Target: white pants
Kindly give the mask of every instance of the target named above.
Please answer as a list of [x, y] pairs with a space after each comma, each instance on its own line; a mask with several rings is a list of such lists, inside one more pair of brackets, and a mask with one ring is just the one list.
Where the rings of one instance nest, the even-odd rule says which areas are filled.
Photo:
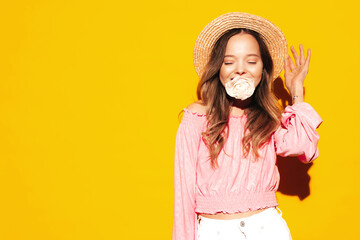
[[288, 226], [282, 216], [281, 210], [280, 214], [275, 207], [272, 207], [246, 218], [226, 220], [212, 219], [198, 215], [198, 222], [199, 220], [198, 229], [197, 240], [262, 240], [292, 240]]

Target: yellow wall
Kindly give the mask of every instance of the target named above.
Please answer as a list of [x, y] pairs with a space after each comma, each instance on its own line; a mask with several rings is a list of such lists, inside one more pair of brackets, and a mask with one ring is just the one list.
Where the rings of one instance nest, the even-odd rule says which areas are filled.
[[8, 240], [79, 239], [170, 239], [172, 227], [173, 187], [173, 160], [175, 135], [178, 126], [177, 113], [196, 99], [195, 88], [198, 80], [192, 64], [192, 51], [197, 35], [210, 20], [228, 11], [245, 11], [268, 18], [282, 29], [290, 44], [302, 44], [313, 49], [309, 75], [306, 80], [306, 100], [314, 106], [325, 121], [320, 128], [320, 156], [310, 168], [310, 195], [301, 201], [296, 195], [277, 194], [281, 209], [296, 240], [327, 239], [353, 239], [358, 233], [360, 190], [360, 137], [360, 103], [358, 9], [350, 0], [338, 1], [259, 1], [130, 1], [126, 4], [115, 0], [90, 1], [80, 0], [24, 1], [1, 1], [0, 7], [0, 239]]

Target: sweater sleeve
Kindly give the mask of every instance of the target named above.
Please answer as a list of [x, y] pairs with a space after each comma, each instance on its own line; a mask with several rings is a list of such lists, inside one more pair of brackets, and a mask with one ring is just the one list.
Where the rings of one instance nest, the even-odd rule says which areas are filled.
[[275, 133], [275, 141], [276, 153], [281, 156], [297, 156], [302, 162], [307, 163], [312, 161], [319, 156], [317, 144], [319, 140], [319, 136], [316, 130], [322, 122], [321, 118], [318, 114], [308, 103], [303, 102], [301, 103], [296, 103], [291, 106], [286, 107], [281, 119], [281, 125]]
[[173, 229], [172, 240], [195, 240], [196, 228], [195, 197], [196, 175], [197, 156], [201, 135], [201, 131], [200, 126], [196, 118], [201, 118], [185, 110], [182, 121], [179, 126], [176, 137], [175, 150], [174, 177], [174, 189], [175, 193], [174, 202]]

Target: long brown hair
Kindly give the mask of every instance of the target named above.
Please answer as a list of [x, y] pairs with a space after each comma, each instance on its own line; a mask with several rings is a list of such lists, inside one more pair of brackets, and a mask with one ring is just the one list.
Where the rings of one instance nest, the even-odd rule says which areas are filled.
[[281, 112], [276, 99], [272, 91], [272, 85], [273, 63], [267, 47], [262, 39], [257, 32], [248, 29], [236, 28], [228, 31], [217, 41], [213, 48], [209, 61], [205, 67], [204, 72], [197, 87], [197, 96], [207, 108], [207, 118], [208, 122], [207, 129], [202, 135], [204, 141], [210, 152], [211, 166], [214, 170], [218, 165], [217, 158], [228, 137], [228, 123], [230, 116], [230, 108], [232, 104], [232, 99], [227, 94], [224, 87], [220, 81], [219, 72], [222, 65], [228, 40], [233, 36], [242, 32], [248, 33], [254, 37], [259, 44], [263, 68], [261, 80], [253, 95], [253, 100], [250, 106], [244, 112], [247, 116], [247, 121], [244, 130], [244, 138], [242, 139], [243, 149], [243, 155], [246, 157], [251, 151], [256, 160], [259, 156], [258, 150], [268, 141], [272, 133], [276, 130], [280, 123], [280, 116]]

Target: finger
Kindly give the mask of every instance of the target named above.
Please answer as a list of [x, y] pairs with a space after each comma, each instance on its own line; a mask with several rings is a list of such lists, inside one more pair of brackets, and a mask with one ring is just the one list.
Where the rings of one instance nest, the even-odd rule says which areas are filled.
[[307, 57], [305, 63], [308, 69], [310, 60], [311, 54], [311, 49], [308, 49], [307, 53]]
[[305, 61], [304, 52], [303, 46], [301, 43], [299, 49], [300, 47], [300, 64], [303, 65]]
[[293, 55], [296, 65], [299, 66], [300, 64], [298, 55], [294, 47], [292, 45], [291, 47], [291, 51]]
[[290, 71], [290, 67], [288, 63], [289, 56], [287, 57], [286, 58], [284, 62], [286, 63], [284, 65], [285, 75], [289, 73]]
[[291, 58], [290, 57], [289, 55], [287, 59], [288, 63], [288, 64], [290, 68], [290, 69], [292, 73], [295, 69], [295, 66]]

